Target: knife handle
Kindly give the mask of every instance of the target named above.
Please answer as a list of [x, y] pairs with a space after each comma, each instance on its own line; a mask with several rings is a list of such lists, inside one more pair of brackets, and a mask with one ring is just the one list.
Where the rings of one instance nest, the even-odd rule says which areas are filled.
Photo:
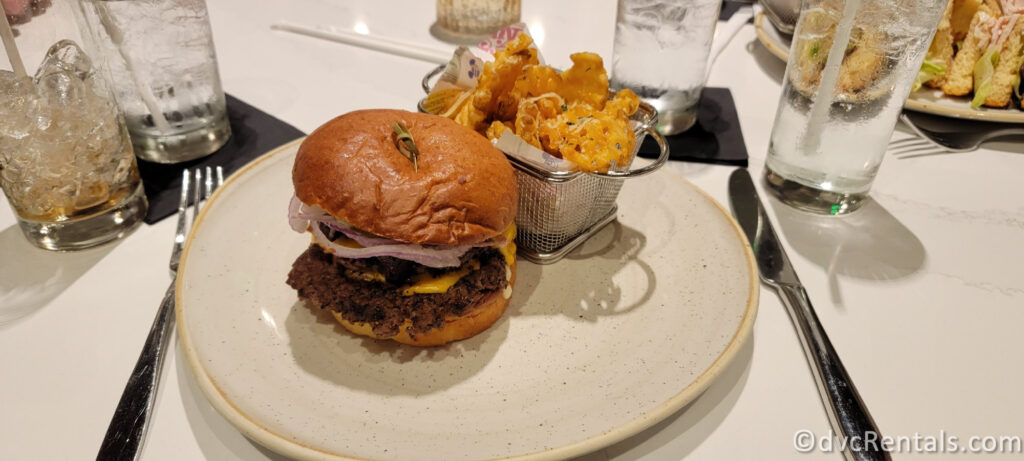
[[843, 456], [849, 461], [891, 460], [891, 456], [882, 446], [882, 437], [832, 345], [815, 312], [805, 289], [801, 285], [782, 284], [775, 286], [792, 319], [811, 368], [830, 421], [837, 435], [843, 436], [847, 442], [843, 448]]

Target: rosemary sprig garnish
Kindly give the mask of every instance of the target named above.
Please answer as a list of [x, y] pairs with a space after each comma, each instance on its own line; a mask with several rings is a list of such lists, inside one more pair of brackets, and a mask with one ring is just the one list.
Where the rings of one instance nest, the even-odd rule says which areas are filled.
[[395, 142], [396, 146], [401, 153], [413, 163], [414, 171], [418, 171], [418, 163], [417, 159], [419, 153], [412, 136], [405, 125], [400, 121], [396, 121], [391, 125], [395, 134]]

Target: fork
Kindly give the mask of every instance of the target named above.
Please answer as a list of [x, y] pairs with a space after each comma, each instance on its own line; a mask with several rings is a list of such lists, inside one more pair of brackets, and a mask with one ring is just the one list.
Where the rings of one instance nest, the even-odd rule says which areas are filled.
[[[993, 138], [1011, 135], [1024, 135], [1024, 129], [1010, 124], [964, 120], [951, 120], [947, 118], [906, 111], [900, 115], [900, 120], [921, 138], [942, 149], [947, 152], [958, 153], [976, 150], [984, 142]], [[891, 143], [897, 145], [902, 140]]]
[[898, 158], [909, 158], [923, 156], [952, 153], [947, 149], [921, 137], [913, 136], [909, 137], [890, 141], [887, 148], [887, 153]]
[[[167, 347], [175, 321], [174, 310], [175, 303], [174, 298], [178, 266], [186, 236], [186, 213], [189, 201], [190, 173], [187, 169], [183, 171], [176, 232], [169, 265], [172, 281], [164, 296], [143, 348], [115, 411], [97, 456], [97, 460], [113, 460], [124, 461], [139, 459], [152, 415]], [[199, 215], [201, 201], [209, 197], [216, 188], [223, 184], [223, 168], [216, 166], [216, 183], [210, 167], [205, 167], [205, 178], [198, 168], [194, 173], [192, 226]]]

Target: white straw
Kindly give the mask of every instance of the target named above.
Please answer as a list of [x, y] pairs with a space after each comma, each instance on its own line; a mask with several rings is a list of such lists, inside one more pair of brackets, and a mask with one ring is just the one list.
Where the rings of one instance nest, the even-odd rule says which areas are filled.
[[138, 93], [151, 115], [155, 126], [161, 133], [168, 134], [173, 130], [158, 105], [152, 91], [135, 69], [134, 63], [123, 45], [124, 36], [122, 31], [114, 22], [105, 2], [95, 2], [98, 18], [124, 61]]
[[27, 73], [19, 52], [16, 46], [12, 30], [2, 5], [0, 5], [0, 14], [3, 18], [0, 22], [0, 35], [13, 70], [17, 78], [23, 78], [27, 76]]
[[803, 151], [805, 155], [818, 155], [827, 117], [835, 94], [835, 88], [838, 81], [843, 58], [850, 40], [856, 14], [861, 5], [861, 0], [846, 0], [834, 37], [819, 84], [818, 88], [814, 96], [803, 140]]
[[271, 26], [271, 30], [279, 30], [322, 39], [361, 47], [390, 54], [411, 58], [437, 64], [447, 63], [451, 58], [453, 52], [434, 48], [424, 47], [417, 44], [396, 39], [385, 37], [336, 31], [331, 32], [299, 25], [279, 23]]

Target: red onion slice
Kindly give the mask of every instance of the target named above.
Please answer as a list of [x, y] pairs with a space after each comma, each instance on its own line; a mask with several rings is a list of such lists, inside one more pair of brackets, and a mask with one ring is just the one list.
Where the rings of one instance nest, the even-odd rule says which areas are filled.
[[302, 233], [308, 231], [310, 220], [303, 216], [303, 207], [306, 207], [294, 194], [289, 205], [289, 224], [292, 229], [297, 232]]
[[[318, 206], [308, 206], [294, 196], [289, 205], [289, 223], [292, 229], [301, 233], [311, 231], [317, 241], [322, 247], [338, 257], [354, 259], [387, 256], [412, 261], [425, 266], [437, 268], [453, 267], [461, 265], [460, 259], [468, 250], [475, 247], [502, 246], [507, 242], [503, 234], [478, 244], [451, 246], [427, 246], [406, 243], [380, 237], [368, 235], [338, 220]], [[353, 240], [364, 248], [352, 248], [337, 244], [329, 239], [320, 228], [321, 223]]]
[[463, 246], [443, 249], [427, 248], [420, 245], [407, 244], [387, 245], [381, 245], [365, 248], [352, 248], [337, 244], [328, 239], [319, 226], [310, 226], [317, 243], [328, 252], [338, 257], [354, 259], [387, 256], [408, 260], [426, 266], [436, 268], [456, 267], [461, 265], [460, 258], [468, 248]]

